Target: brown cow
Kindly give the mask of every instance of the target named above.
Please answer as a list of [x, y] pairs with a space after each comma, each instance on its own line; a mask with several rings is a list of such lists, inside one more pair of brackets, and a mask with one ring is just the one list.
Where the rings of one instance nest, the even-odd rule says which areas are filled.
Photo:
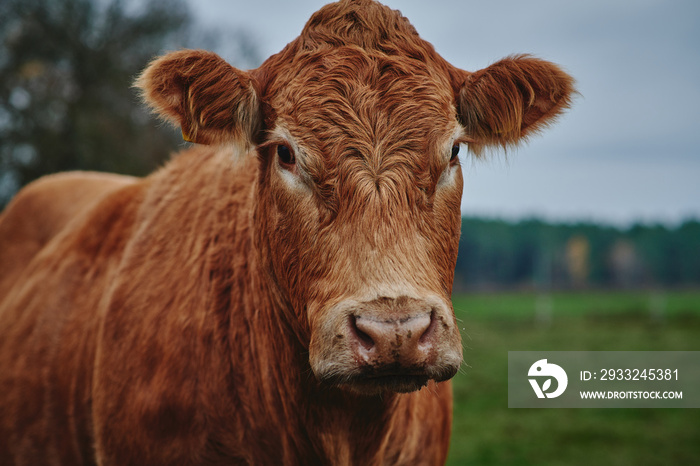
[[570, 102], [573, 81], [555, 65], [526, 56], [513, 56], [472, 74], [446, 63], [399, 13], [367, 0], [330, 4], [314, 14], [298, 38], [254, 71], [235, 70], [212, 52], [179, 51], [154, 60], [137, 81], [147, 102], [164, 117], [180, 126], [186, 139], [204, 144], [185, 151], [146, 179], [86, 174], [55, 175], [38, 181], [19, 193], [0, 219], [0, 464], [194, 465], [203, 464], [441, 464], [446, 459], [451, 421], [451, 379], [461, 363], [461, 343], [450, 301], [459, 234], [462, 181], [457, 154], [461, 142], [476, 151], [488, 146], [513, 144], [551, 122]]

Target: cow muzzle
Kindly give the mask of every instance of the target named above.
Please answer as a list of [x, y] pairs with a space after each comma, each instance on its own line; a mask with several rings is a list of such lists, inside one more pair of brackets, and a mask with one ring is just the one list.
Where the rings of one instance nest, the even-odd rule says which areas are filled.
[[408, 392], [418, 390], [430, 380], [441, 381], [449, 379], [457, 372], [462, 360], [461, 340], [451, 308], [437, 297], [418, 299], [406, 297], [393, 298], [381, 298], [370, 301], [360, 302], [349, 300], [335, 306], [325, 315], [317, 333], [312, 338], [310, 348], [310, 362], [316, 376], [323, 382], [341, 386], [360, 393], [373, 394], [389, 391], [398, 392]]

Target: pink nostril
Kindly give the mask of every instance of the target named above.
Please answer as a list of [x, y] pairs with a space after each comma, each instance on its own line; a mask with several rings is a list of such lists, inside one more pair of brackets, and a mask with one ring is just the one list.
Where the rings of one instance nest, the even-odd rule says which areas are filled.
[[374, 341], [371, 336], [364, 331], [359, 328], [357, 324], [357, 317], [351, 315], [350, 322], [350, 327], [351, 335], [354, 336], [361, 345], [363, 347], [367, 350], [371, 350], [374, 345]]
[[428, 343], [431, 337], [435, 332], [437, 324], [436, 313], [435, 309], [432, 309], [430, 313], [429, 320], [429, 324], [421, 335], [419, 339], [419, 344], [424, 344]]

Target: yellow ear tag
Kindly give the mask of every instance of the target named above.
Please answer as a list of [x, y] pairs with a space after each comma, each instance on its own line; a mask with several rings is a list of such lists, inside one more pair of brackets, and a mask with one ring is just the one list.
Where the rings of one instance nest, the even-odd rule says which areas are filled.
[[182, 137], [184, 141], [189, 142], [194, 142], [187, 133], [184, 132], [184, 130], [182, 130]]

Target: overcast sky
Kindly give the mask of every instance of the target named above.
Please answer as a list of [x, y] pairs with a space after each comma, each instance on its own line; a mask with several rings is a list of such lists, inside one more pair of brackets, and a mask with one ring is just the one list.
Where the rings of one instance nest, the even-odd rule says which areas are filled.
[[[513, 219], [534, 216], [557, 221], [591, 220], [625, 226], [635, 221], [677, 223], [687, 217], [700, 218], [700, 0], [527, 0], [460, 1], [456, 0], [387, 0], [383, 3], [401, 11], [414, 25], [421, 36], [454, 65], [474, 72], [511, 53], [530, 53], [557, 63], [576, 78], [580, 94], [573, 107], [557, 124], [509, 155], [498, 153], [487, 161], [463, 160], [465, 189], [462, 207], [464, 213]], [[192, 0], [193, 8], [202, 24], [223, 29], [246, 28], [254, 37], [264, 58], [278, 51], [299, 34], [309, 16], [327, 2], [308, 0], [289, 2], [266, 0], [246, 1]]]

